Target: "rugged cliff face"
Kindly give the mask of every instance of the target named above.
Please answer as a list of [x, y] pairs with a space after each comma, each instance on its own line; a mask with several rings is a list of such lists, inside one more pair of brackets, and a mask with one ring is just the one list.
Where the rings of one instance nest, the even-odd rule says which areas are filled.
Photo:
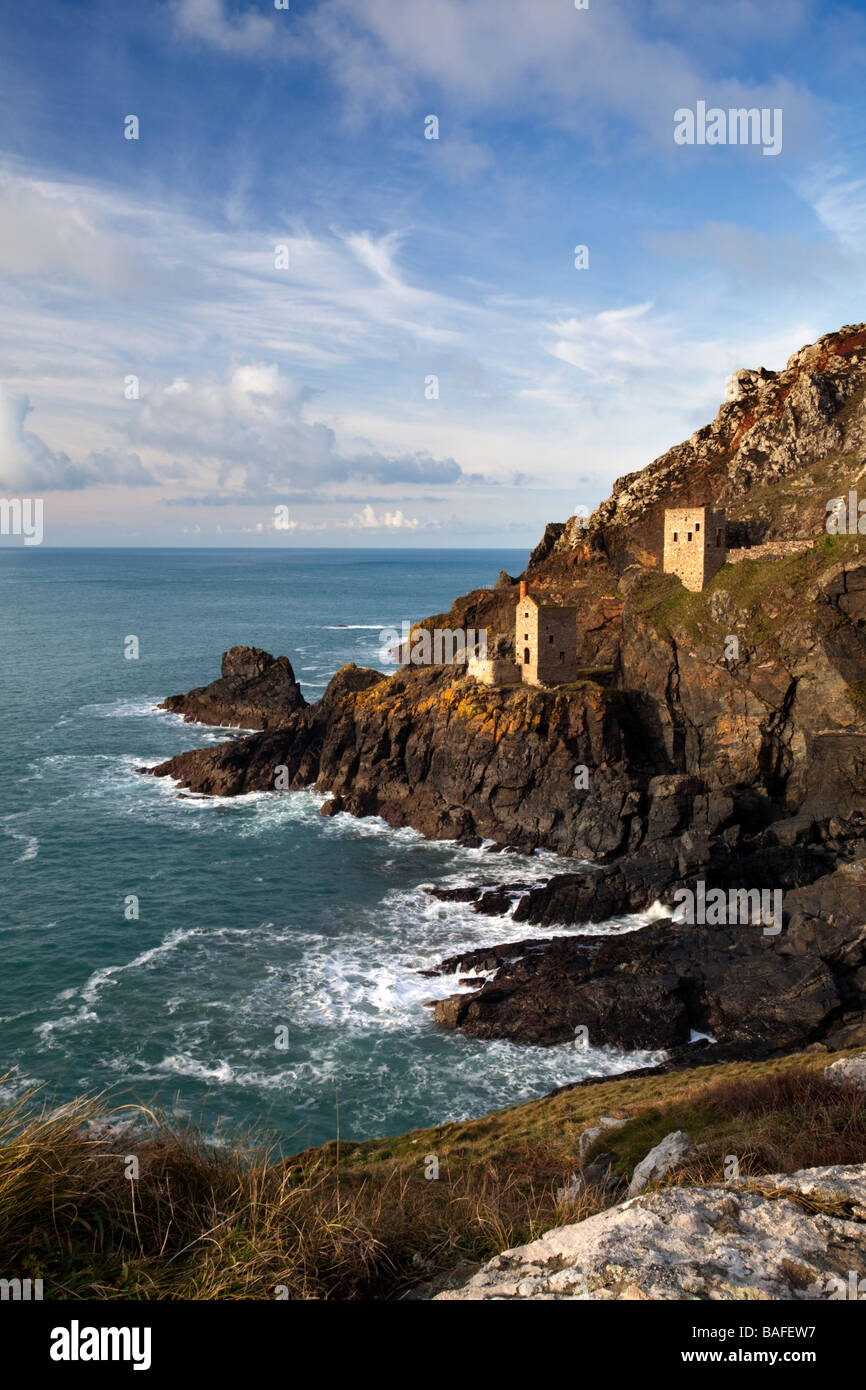
[[707, 503], [726, 508], [734, 539], [748, 539], [752, 542], [814, 537], [823, 528], [826, 500], [854, 486], [863, 473], [866, 438], [866, 324], [845, 327], [794, 353], [783, 372], [741, 370], [734, 379], [736, 398], [721, 405], [715, 420], [639, 472], [616, 480], [610, 498], [595, 511], [584, 530], [572, 520], [558, 545], [565, 551], [582, 537], [591, 550], [606, 558], [619, 575], [631, 561], [660, 566], [663, 509]]
[[[547, 690], [481, 688], [455, 668], [405, 668], [389, 679], [349, 668], [337, 674], [320, 703], [305, 710], [288, 664], [256, 652], [255, 670], [224, 671], [222, 682], [165, 703], [195, 719], [279, 727], [279, 734], [183, 755], [158, 769], [195, 790], [231, 795], [253, 789], [314, 784], [338, 797], [333, 807], [414, 826], [433, 836], [474, 836], [595, 856], [627, 852], [690, 827], [708, 834], [732, 824], [759, 826], [790, 815], [846, 813], [863, 803], [866, 776], [866, 536], [825, 534], [827, 500], [848, 495], [866, 472], [866, 328], [858, 324], [796, 353], [783, 373], [739, 373], [739, 398], [723, 405], [713, 423], [639, 473], [622, 480], [585, 526], [550, 526], [527, 571], [534, 591], [579, 607], [584, 681]], [[699, 595], [658, 570], [664, 508], [688, 502], [727, 506], [756, 540], [799, 541], [801, 548], [759, 560], [740, 550]], [[468, 595], [430, 625], [488, 628], [489, 639], [511, 633], [517, 583], [504, 574], [495, 588]], [[575, 768], [586, 766], [588, 787], [575, 786]]]
[[[641, 908], [701, 874], [748, 887], [769, 853], [772, 883], [792, 889], [826, 881], [840, 862], [863, 860], [866, 850], [866, 536], [857, 532], [857, 512], [843, 535], [826, 533], [827, 504], [866, 485], [866, 326], [857, 324], [794, 354], [784, 372], [739, 372], [735, 398], [722, 406], [713, 422], [642, 471], [621, 480], [587, 523], [551, 524], [526, 569], [533, 592], [579, 608], [581, 681], [547, 690], [479, 685], [458, 667], [404, 668], [390, 678], [349, 666], [337, 673], [319, 703], [293, 709], [264, 732], [177, 757], [153, 770], [195, 791], [220, 795], [312, 785], [332, 795], [325, 813], [377, 814], [437, 838], [490, 839], [522, 849], [544, 846], [611, 865], [577, 884], [567, 875], [525, 895], [514, 916], [534, 921], [571, 923]], [[699, 594], [660, 571], [664, 509], [689, 504], [727, 507], [731, 559]], [[488, 643], [511, 635], [518, 581], [503, 573], [494, 589], [467, 594], [428, 626], [488, 629]], [[860, 1013], [859, 987], [825, 994], [818, 970], [814, 1009], [800, 1031], [808, 1042]], [[212, 687], [175, 703], [193, 717], [238, 723], [231, 690], [205, 701]], [[520, 1035], [501, 1008], [498, 1023], [479, 998], [470, 1011], [484, 1035]], [[789, 966], [771, 988], [798, 991]], [[856, 974], [866, 942], [844, 965]], [[701, 1015], [683, 1005], [676, 1027]], [[522, 971], [525, 1000], [539, 984]], [[857, 911], [849, 903], [842, 926], [856, 926]]]
[[[283, 727], [181, 755], [153, 770], [158, 775], [171, 775], [193, 791], [232, 796], [252, 790], [313, 785], [334, 795], [324, 810], [381, 815], [396, 825], [410, 825], [435, 838], [487, 837], [529, 849], [545, 843], [566, 852], [574, 848], [580, 798], [573, 785], [577, 762], [597, 770], [593, 807], [598, 807], [612, 795], [619, 805], [619, 784], [629, 781], [625, 766], [604, 766], [611, 754], [623, 757], [624, 745], [617, 721], [618, 695], [590, 681], [554, 690], [485, 688], [447, 668], [408, 668], [389, 678], [348, 665], [336, 674], [320, 702], [292, 716]], [[608, 818], [595, 811], [586, 821], [586, 835], [600, 851], [620, 838], [616, 815], [612, 834], [602, 831]]]

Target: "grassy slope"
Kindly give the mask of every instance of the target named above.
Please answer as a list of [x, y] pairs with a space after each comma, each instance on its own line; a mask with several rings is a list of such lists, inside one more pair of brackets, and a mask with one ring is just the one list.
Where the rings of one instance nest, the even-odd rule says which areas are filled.
[[[293, 1298], [394, 1298], [433, 1276], [536, 1237], [550, 1227], [583, 1218], [616, 1199], [599, 1188], [589, 1189], [574, 1206], [556, 1207], [555, 1192], [578, 1166], [580, 1132], [604, 1114], [628, 1118], [627, 1126], [594, 1146], [618, 1151], [617, 1171], [625, 1178], [653, 1144], [675, 1128], [708, 1147], [676, 1181], [702, 1181], [721, 1175], [725, 1155], [737, 1154], [743, 1175], [821, 1164], [866, 1161], [866, 1095], [825, 1082], [826, 1052], [757, 1063], [730, 1063], [583, 1086], [474, 1120], [362, 1143], [335, 1142], [284, 1161], [265, 1145], [248, 1143], [214, 1151], [192, 1130], [178, 1130], [149, 1112], [140, 1135], [86, 1137], [81, 1124], [107, 1114], [105, 1102], [84, 1101], [51, 1112], [30, 1095], [0, 1114], [0, 1264], [6, 1277], [42, 1277], [48, 1298], [274, 1298], [279, 1285]], [[139, 1157], [140, 1176], [132, 1183], [123, 1174], [127, 1155]], [[439, 1161], [439, 1180], [424, 1178], [432, 1154]]]

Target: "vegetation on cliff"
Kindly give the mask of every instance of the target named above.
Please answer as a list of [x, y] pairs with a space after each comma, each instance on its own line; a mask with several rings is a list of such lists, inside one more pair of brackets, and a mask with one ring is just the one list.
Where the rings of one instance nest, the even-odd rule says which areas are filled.
[[[823, 1051], [760, 1063], [733, 1063], [584, 1084], [486, 1117], [361, 1143], [339, 1141], [283, 1159], [275, 1146], [252, 1136], [214, 1148], [198, 1132], [145, 1109], [112, 1110], [106, 1097], [84, 1099], [55, 1108], [28, 1092], [0, 1113], [0, 1260], [6, 1277], [42, 1278], [46, 1299], [400, 1298], [429, 1280], [607, 1208], [623, 1194], [616, 1185], [590, 1184], [572, 1200], [557, 1201], [558, 1190], [602, 1149], [615, 1151], [614, 1174], [625, 1179], [651, 1146], [674, 1129], [684, 1129], [701, 1149], [698, 1157], [666, 1181], [689, 1185], [719, 1178], [727, 1155], [738, 1155], [741, 1176], [801, 1167], [866, 1161], [866, 1095], [852, 1086], [833, 1085], [822, 1076], [828, 1055]], [[581, 1152], [581, 1134], [603, 1114], [624, 1117], [625, 1126]], [[127, 1178], [130, 1155], [139, 1158], [139, 1177]], [[427, 1179], [431, 1156], [438, 1161], [438, 1178]]]

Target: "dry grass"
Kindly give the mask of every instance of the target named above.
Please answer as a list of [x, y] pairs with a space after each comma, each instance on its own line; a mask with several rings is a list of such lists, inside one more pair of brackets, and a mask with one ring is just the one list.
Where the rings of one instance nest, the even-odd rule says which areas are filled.
[[[177, 1128], [163, 1115], [127, 1107], [125, 1119], [137, 1122], [139, 1131], [112, 1136], [105, 1099], [89, 1097], [57, 1109], [45, 1105], [30, 1091], [0, 1115], [0, 1274], [43, 1279], [47, 1298], [234, 1298], [388, 1298], [462, 1259], [483, 1259], [504, 1246], [538, 1235], [556, 1219], [552, 1189], [535, 1192], [515, 1174], [443, 1163], [438, 1181], [427, 1180], [417, 1164], [382, 1162], [344, 1172], [331, 1145], [287, 1163], [265, 1144], [216, 1149], [205, 1144], [193, 1128]], [[139, 1159], [138, 1179], [125, 1177], [130, 1155]]]
[[[146, 1109], [125, 1108], [126, 1132], [106, 1127], [119, 1116], [103, 1096], [53, 1108], [32, 1091], [0, 1113], [0, 1276], [42, 1278], [48, 1298], [219, 1299], [310, 1299], [399, 1298], [420, 1281], [535, 1238], [551, 1226], [583, 1219], [614, 1199], [593, 1188], [568, 1207], [556, 1207], [555, 1192], [577, 1168], [581, 1131], [601, 1114], [620, 1113], [628, 1124], [594, 1146], [618, 1152], [617, 1171], [622, 1178], [671, 1129], [684, 1129], [705, 1149], [675, 1181], [704, 1182], [720, 1178], [727, 1154], [736, 1153], [744, 1176], [830, 1163], [866, 1162], [866, 1099], [860, 1092], [827, 1084], [822, 1073], [828, 1058], [808, 1055], [762, 1063], [736, 1063], [583, 1087], [479, 1119], [379, 1141], [333, 1144], [284, 1160], [272, 1146], [247, 1136], [230, 1146], [210, 1147], [196, 1131]], [[133, 1182], [125, 1176], [128, 1155], [138, 1157], [140, 1175]], [[431, 1153], [440, 1161], [438, 1181], [423, 1176]]]

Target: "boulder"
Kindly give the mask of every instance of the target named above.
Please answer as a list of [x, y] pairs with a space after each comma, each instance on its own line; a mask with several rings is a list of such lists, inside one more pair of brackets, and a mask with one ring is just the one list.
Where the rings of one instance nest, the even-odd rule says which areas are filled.
[[651, 1183], [662, 1181], [672, 1170], [681, 1165], [697, 1151], [684, 1131], [674, 1131], [668, 1135], [645, 1156], [635, 1167], [628, 1190], [628, 1197], [634, 1197]]
[[169, 697], [160, 704], [159, 708], [182, 715], [185, 721], [246, 729], [261, 730], [285, 725], [294, 713], [305, 708], [306, 704], [287, 657], [275, 658], [261, 649], [235, 646], [222, 654], [221, 677], [207, 686]]
[[624, 1119], [604, 1116], [598, 1119], [595, 1124], [582, 1131], [579, 1137], [579, 1156], [581, 1160], [600, 1136], [608, 1131], [621, 1128], [628, 1122]]
[[866, 1053], [862, 1053], [852, 1057], [842, 1058], [830, 1064], [825, 1070], [826, 1078], [835, 1084], [853, 1085], [856, 1089], [866, 1091]]
[[556, 1205], [567, 1205], [576, 1201], [582, 1192], [593, 1186], [602, 1186], [607, 1192], [614, 1192], [621, 1186], [621, 1182], [613, 1170], [617, 1155], [611, 1151], [600, 1154], [577, 1174], [573, 1173], [567, 1186], [558, 1189], [556, 1195]]
[[631, 1300], [796, 1301], [841, 1298], [866, 1270], [866, 1164], [804, 1170], [712, 1186], [672, 1187], [634, 1197], [581, 1222], [553, 1229], [537, 1240], [499, 1254], [461, 1285], [433, 1295], [439, 1300]]

